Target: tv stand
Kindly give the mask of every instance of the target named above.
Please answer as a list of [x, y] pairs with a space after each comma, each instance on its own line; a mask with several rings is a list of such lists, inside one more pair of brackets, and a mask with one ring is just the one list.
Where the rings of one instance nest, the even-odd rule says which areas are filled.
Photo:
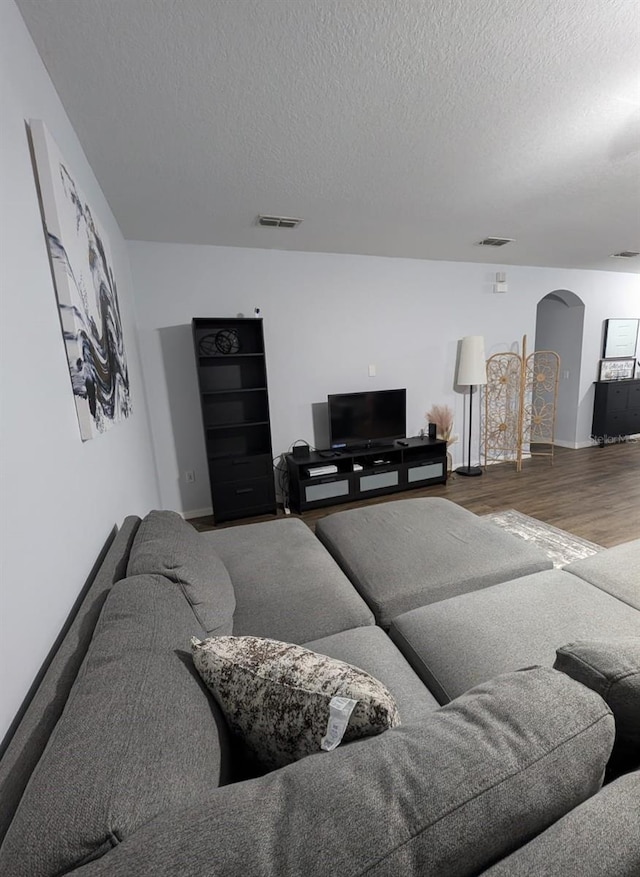
[[[356, 501], [375, 496], [389, 494], [446, 482], [447, 474], [446, 441], [425, 438], [408, 438], [388, 444], [372, 445], [362, 448], [341, 448], [334, 451], [314, 451], [303, 459], [294, 459], [291, 454], [286, 456], [289, 478], [289, 506], [296, 513], [339, 503]], [[336, 468], [329, 474], [310, 474], [315, 470], [322, 471], [328, 464]]]
[[348, 453], [358, 453], [364, 451], [384, 449], [393, 446], [388, 442], [382, 442], [370, 441], [365, 443], [352, 445], [348, 447], [335, 449], [341, 452]]

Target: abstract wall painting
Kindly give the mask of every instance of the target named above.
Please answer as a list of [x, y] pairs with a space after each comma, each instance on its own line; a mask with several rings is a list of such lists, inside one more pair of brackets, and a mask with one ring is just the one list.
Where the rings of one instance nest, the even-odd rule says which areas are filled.
[[131, 412], [130, 387], [117, 292], [109, 243], [92, 210], [43, 122], [39, 120], [30, 120], [31, 138], [37, 171], [44, 222], [65, 347], [82, 440], [87, 441], [128, 417]]

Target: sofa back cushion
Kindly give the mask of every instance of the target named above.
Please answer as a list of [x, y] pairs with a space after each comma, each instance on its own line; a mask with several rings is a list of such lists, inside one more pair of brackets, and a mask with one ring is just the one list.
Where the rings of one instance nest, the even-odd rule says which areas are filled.
[[600, 694], [613, 712], [616, 728], [616, 740], [610, 770], [614, 773], [640, 768], [640, 636], [575, 642], [558, 649], [554, 667]]
[[50, 662], [43, 670], [42, 680], [25, 708], [14, 732], [7, 736], [6, 747], [0, 759], [0, 846], [15, 813], [30, 776], [43, 753], [49, 738], [66, 704], [71, 689], [85, 657], [106, 598], [114, 583], [125, 577], [129, 553], [140, 519], [129, 515], [118, 529], [114, 527], [99, 558], [99, 564], [83, 589], [61, 632], [62, 640], [52, 649]]
[[478, 874], [482, 869], [522, 845], [598, 790], [613, 738], [613, 717], [600, 696], [549, 667], [503, 675], [482, 685], [412, 725], [393, 729], [371, 739], [359, 740], [328, 753], [315, 754], [251, 782], [235, 784], [214, 791], [206, 803], [179, 813], [159, 817], [101, 860], [78, 872], [74, 877], [212, 874], [230, 876], [326, 877], [329, 873], [354, 877], [461, 877]]
[[236, 604], [233, 586], [226, 567], [210, 541], [205, 538], [174, 511], [151, 511], [142, 521], [131, 550], [127, 572], [129, 576], [142, 574], [161, 575], [178, 584], [191, 604], [200, 623], [208, 635], [212, 636], [232, 634], [233, 616]]
[[0, 871], [5, 877], [57, 875], [99, 856], [164, 811], [196, 804], [228, 777], [228, 734], [221, 714], [193, 668], [189, 650], [189, 636], [204, 634], [191, 608], [176, 585], [161, 577], [140, 576], [119, 581], [112, 589], [106, 601], [87, 654], [62, 715], [29, 782], [0, 851]]

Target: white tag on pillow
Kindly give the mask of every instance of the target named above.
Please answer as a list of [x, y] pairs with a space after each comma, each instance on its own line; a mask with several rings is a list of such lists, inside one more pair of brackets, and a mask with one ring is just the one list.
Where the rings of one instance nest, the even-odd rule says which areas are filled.
[[327, 727], [326, 735], [322, 738], [321, 745], [321, 749], [327, 751], [332, 751], [339, 745], [347, 728], [350, 716], [358, 701], [344, 697], [333, 697], [330, 702], [330, 714]]

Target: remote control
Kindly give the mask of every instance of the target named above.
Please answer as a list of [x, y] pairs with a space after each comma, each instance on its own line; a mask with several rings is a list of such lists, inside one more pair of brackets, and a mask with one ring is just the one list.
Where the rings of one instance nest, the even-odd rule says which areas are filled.
[[400, 446], [407, 447], [409, 446], [409, 443], [406, 441], [399, 440], [398, 443]]

